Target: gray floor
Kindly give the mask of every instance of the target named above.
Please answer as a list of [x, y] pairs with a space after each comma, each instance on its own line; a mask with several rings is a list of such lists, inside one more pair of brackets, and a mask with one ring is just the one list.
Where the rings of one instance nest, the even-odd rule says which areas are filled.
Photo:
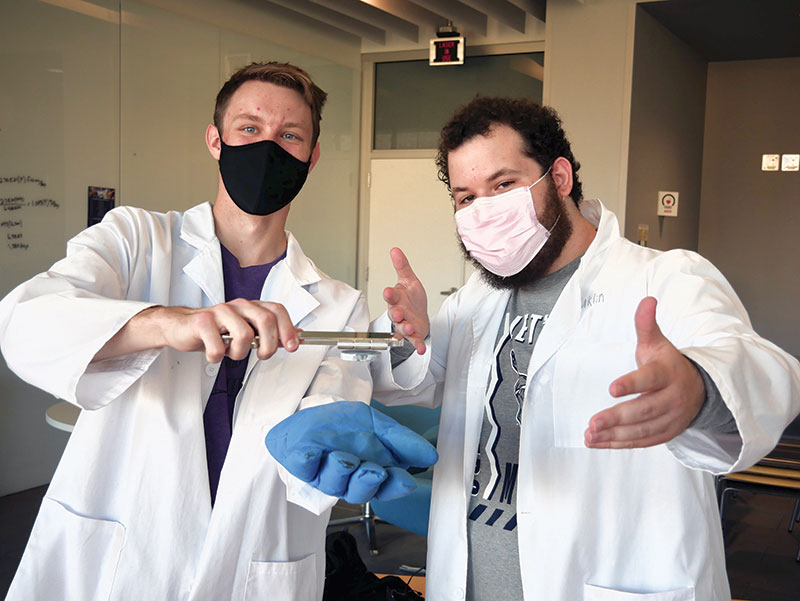
[[[800, 544], [800, 524], [790, 534], [787, 530], [794, 505], [793, 499], [739, 492], [726, 509], [725, 534], [729, 578], [734, 598], [756, 601], [798, 601], [800, 597], [800, 564], [795, 561]], [[4, 597], [19, 561], [46, 487], [39, 487], [0, 498], [0, 596]], [[407, 532], [388, 524], [377, 523], [376, 531], [379, 554], [372, 557], [368, 552], [364, 526], [359, 524], [345, 526], [357, 540], [361, 556], [370, 571], [377, 573], [397, 573], [400, 565], [423, 566], [425, 559], [425, 538]], [[359, 507], [341, 503], [334, 510], [334, 517], [345, 517], [357, 515]]]
[[796, 524], [791, 533], [787, 531], [796, 501], [790, 498], [740, 492], [731, 502], [725, 512], [724, 528], [728, 574], [733, 598], [759, 601], [798, 601], [800, 597], [800, 564], [796, 559], [800, 546], [800, 524]]

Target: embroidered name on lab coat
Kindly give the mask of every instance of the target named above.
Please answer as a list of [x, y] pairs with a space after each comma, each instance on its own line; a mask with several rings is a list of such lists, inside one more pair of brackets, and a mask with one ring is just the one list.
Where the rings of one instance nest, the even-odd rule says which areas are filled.
[[588, 296], [582, 300], [581, 305], [581, 309], [584, 310], [591, 307], [595, 304], [603, 303], [605, 299], [603, 293], [593, 293]]

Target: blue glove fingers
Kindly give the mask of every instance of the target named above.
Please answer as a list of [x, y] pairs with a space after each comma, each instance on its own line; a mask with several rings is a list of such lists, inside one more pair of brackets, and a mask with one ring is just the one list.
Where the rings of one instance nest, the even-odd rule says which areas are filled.
[[407, 468], [411, 466], [425, 468], [434, 465], [438, 459], [438, 454], [434, 446], [429, 443], [426, 439], [400, 424], [387, 425], [382, 423], [376, 423], [376, 433], [382, 444], [391, 451], [400, 467]]
[[322, 450], [314, 446], [308, 446], [292, 450], [282, 456], [280, 452], [274, 450], [267, 444], [268, 449], [275, 459], [289, 471], [294, 476], [306, 482], [311, 482], [317, 476], [323, 454]]
[[[355, 431], [350, 431], [338, 437], [336, 441], [338, 444], [331, 448], [336, 448], [345, 449], [361, 458], [362, 461], [367, 461], [382, 466], [396, 465], [396, 461], [392, 453], [379, 439], [376, 435], [372, 427], [372, 422], [369, 418], [364, 425], [365, 430]], [[365, 405], [364, 409], [369, 409]]]
[[407, 472], [400, 468], [393, 467], [387, 469], [387, 477], [374, 496], [377, 501], [387, 501], [400, 498], [409, 495], [416, 489], [417, 485], [415, 479]]
[[364, 462], [359, 467], [352, 475], [349, 481], [346, 495], [343, 497], [346, 502], [354, 504], [364, 503], [370, 501], [375, 495], [380, 486], [386, 479], [388, 475], [385, 469], [378, 465], [370, 462]]
[[323, 492], [332, 496], [343, 497], [347, 489], [351, 475], [359, 467], [360, 459], [356, 456], [343, 451], [332, 451], [324, 456], [320, 464], [319, 472], [317, 478], [311, 484]]

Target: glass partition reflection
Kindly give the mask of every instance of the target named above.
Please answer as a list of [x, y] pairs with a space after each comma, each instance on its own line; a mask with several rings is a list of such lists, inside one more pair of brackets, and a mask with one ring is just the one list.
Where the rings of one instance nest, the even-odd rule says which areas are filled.
[[397, 149], [428, 149], [436, 147], [440, 128], [456, 109], [477, 95], [526, 97], [541, 103], [544, 55], [543, 51], [529, 53], [467, 57], [463, 65], [430, 67], [427, 60], [377, 63], [375, 67], [375, 112], [373, 150]]

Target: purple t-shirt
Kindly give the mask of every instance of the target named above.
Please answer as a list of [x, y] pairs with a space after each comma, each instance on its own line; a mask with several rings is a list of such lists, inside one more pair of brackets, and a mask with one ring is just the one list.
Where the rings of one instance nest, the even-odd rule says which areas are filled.
[[[203, 418], [204, 422], [209, 479], [212, 507], [215, 501], [221, 471], [231, 438], [233, 412], [237, 395], [241, 387], [249, 359], [235, 360], [225, 357], [222, 362], [206, 406]], [[264, 283], [272, 267], [285, 257], [285, 252], [276, 260], [267, 264], [241, 267], [237, 258], [221, 244], [223, 275], [226, 302], [239, 298], [250, 300], [259, 300]]]

